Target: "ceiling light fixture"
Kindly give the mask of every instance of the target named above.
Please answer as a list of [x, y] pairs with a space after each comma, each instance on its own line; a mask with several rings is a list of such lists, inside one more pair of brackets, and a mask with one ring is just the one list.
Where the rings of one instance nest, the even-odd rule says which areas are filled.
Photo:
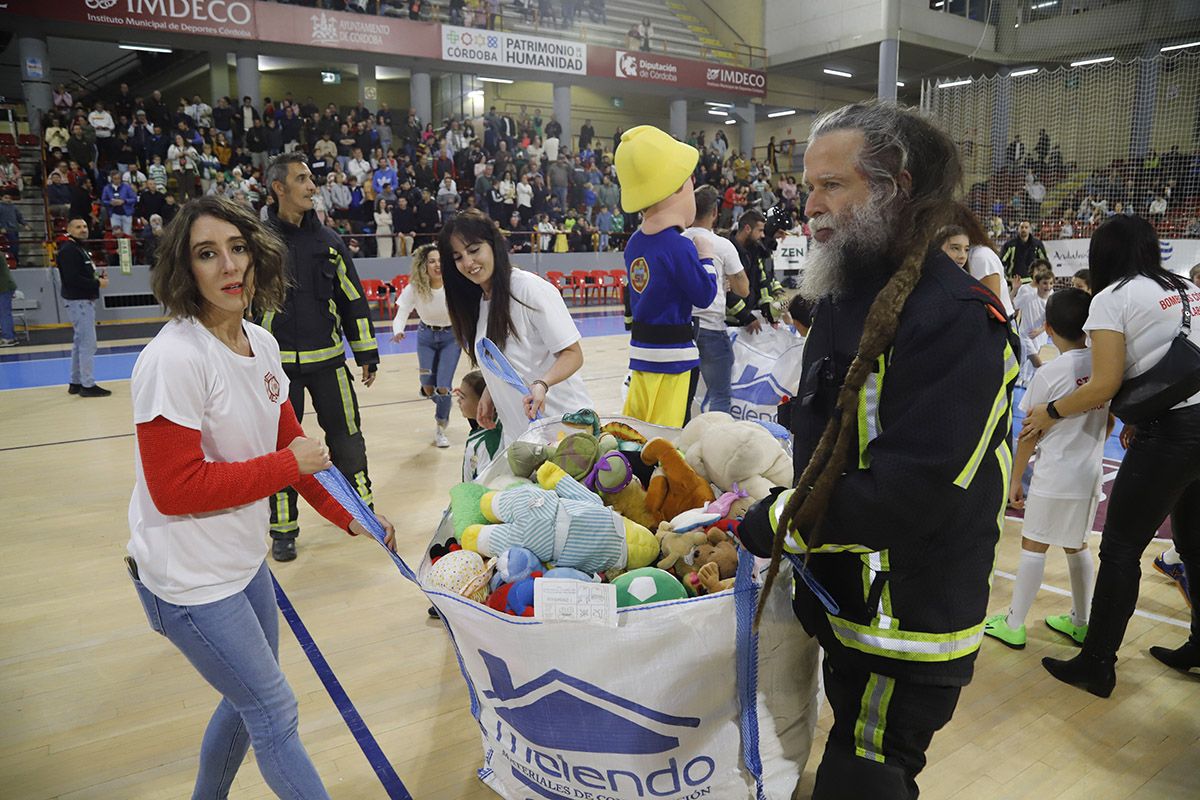
[[1160, 52], [1166, 52], [1193, 47], [1200, 46], [1200, 41], [1196, 41], [1194, 42], [1167, 46], [1160, 48]]
[[901, 81], [897, 81], [895, 85], [899, 88], [903, 88], [905, 87], [905, 83]]
[[1108, 56], [1104, 57], [1100, 57], [1071, 62], [1070, 67], [1078, 67], [1098, 64], [1110, 62], [1115, 60], [1115, 56]]
[[481, 82], [503, 84], [512, 84], [515, 82], [509, 79], [486, 77], [476, 77]]
[[734, 108], [734, 104], [712, 101], [705, 101], [705, 105], [712, 107], [719, 108]]
[[729, 125], [736, 124], [737, 120], [733, 118], [725, 120], [724, 124]]
[[766, 116], [769, 118], [775, 118], [793, 115], [797, 113], [795, 109], [787, 109], [768, 113]]
[[1017, 70], [1010, 73], [1010, 77], [1020, 77], [1038, 73], [1041, 68], [1035, 67]]
[[823, 72], [828, 75], [846, 78], [852, 78], [853, 74], [846, 71], [828, 68], [823, 68]]
[[972, 84], [974, 80], [969, 78], [967, 79], [961, 79], [937, 84], [937, 88], [950, 88]]
[[729, 116], [728, 112], [718, 109], [710, 108], [707, 112], [708, 114], [718, 116]]
[[165, 47], [133, 44], [118, 44], [119, 49], [135, 51], [141, 51], [159, 53], [173, 53], [173, 49], [169, 47]]

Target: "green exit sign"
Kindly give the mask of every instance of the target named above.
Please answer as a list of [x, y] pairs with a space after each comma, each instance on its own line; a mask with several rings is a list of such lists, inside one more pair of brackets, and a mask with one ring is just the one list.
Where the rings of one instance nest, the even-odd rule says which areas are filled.
[[623, 107], [623, 99], [619, 97], [612, 97], [612, 103], [613, 107], [618, 109]]
[[336, 85], [341, 83], [341, 76], [339, 71], [321, 71], [321, 80], [323, 84], [329, 84]]

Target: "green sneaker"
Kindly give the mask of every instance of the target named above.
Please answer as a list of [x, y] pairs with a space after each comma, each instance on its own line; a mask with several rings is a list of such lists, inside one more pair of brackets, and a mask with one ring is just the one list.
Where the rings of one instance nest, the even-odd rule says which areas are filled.
[[1077, 644], [1082, 645], [1085, 639], [1088, 629], [1088, 625], [1077, 626], [1072, 623], [1070, 614], [1050, 616], [1045, 619], [1046, 625], [1052, 629], [1070, 638]]
[[1023, 649], [1026, 645], [1026, 629], [1024, 625], [1014, 629], [1009, 627], [1006, 622], [1007, 614], [1001, 613], [989, 617], [985, 620], [984, 631], [985, 635], [993, 637], [1010, 647], [1016, 649]]

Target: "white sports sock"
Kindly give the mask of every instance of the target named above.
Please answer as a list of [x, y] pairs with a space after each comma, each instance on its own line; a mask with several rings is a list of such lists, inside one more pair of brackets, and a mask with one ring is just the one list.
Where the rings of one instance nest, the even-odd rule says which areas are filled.
[[1073, 601], [1073, 608], [1071, 613], [1072, 623], [1077, 626], [1088, 625], [1094, 585], [1094, 560], [1090, 549], [1084, 549], [1078, 552], [1066, 554], [1069, 578]]
[[1181, 563], [1181, 558], [1175, 546], [1173, 544], [1169, 549], [1162, 553], [1161, 557], [1164, 562], [1172, 565]]
[[1023, 549], [1017, 571], [1010, 608], [1006, 621], [1009, 628], [1016, 629], [1022, 627], [1043, 580], [1046, 554], [1028, 551]]

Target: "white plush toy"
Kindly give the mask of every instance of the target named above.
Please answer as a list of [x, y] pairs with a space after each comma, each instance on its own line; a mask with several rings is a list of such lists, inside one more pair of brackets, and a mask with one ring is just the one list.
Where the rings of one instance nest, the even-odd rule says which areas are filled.
[[721, 412], [707, 412], [691, 420], [683, 429], [677, 444], [689, 465], [723, 492], [732, 490], [734, 485], [747, 493], [752, 501], [766, 497], [772, 488], [778, 486], [791, 487], [793, 483], [792, 459], [771, 433], [762, 426], [751, 421], [735, 420], [728, 414]]

